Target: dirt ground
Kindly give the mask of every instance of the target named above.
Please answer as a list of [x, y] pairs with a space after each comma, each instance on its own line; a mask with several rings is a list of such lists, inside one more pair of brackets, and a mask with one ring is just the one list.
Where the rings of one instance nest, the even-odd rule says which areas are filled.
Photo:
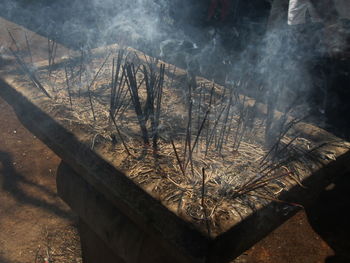
[[80, 262], [80, 252], [79, 239], [76, 228], [76, 218], [66, 205], [60, 200], [56, 193], [55, 175], [60, 159], [51, 151], [20, 124], [12, 110], [2, 99], [0, 105], [0, 189], [0, 263], [15, 262], [43, 262], [45, 257], [50, 259], [54, 262]]
[[[11, 108], [5, 101], [0, 98], [0, 263], [40, 263], [44, 262], [61, 263], [71, 263], [82, 262], [79, 237], [77, 230], [77, 218], [69, 208], [61, 201], [56, 192], [55, 174], [60, 160], [55, 154], [21, 125]], [[314, 206], [301, 211], [234, 261], [236, 263], [327, 263], [350, 262], [350, 243], [349, 239], [350, 227], [344, 211], [350, 207], [350, 200], [347, 195], [350, 184], [349, 174], [338, 178], [321, 196]], [[0, 32], [0, 45], [7, 34], [1, 27]], [[4, 25], [5, 21], [0, 21], [0, 25]]]

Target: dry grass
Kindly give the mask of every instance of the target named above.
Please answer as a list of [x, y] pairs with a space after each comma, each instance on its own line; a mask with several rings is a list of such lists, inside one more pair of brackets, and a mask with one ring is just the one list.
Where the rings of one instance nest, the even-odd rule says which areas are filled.
[[37, 75], [45, 87], [50, 87], [53, 99], [48, 112], [77, 133], [81, 132], [81, 126], [88, 127], [88, 142], [95, 151], [101, 149], [108, 152], [108, 160], [120, 170], [124, 171], [129, 177], [174, 212], [216, 234], [229, 228], [227, 221], [240, 221], [249, 210], [258, 208], [267, 202], [277, 201], [278, 194], [296, 181], [301, 184], [297, 167], [288, 167], [291, 162], [306, 154], [309, 149], [315, 146], [304, 138], [301, 141], [291, 128], [293, 123], [284, 120], [280, 128], [281, 132], [271, 150], [266, 144], [265, 128], [266, 116], [258, 112], [255, 102], [249, 98], [238, 94], [238, 88], [232, 85], [227, 87], [218, 86], [207, 80], [195, 77], [188, 73], [129, 49], [112, 49], [93, 55], [88, 52], [67, 60], [63, 63], [49, 66], [50, 76], [46, 67], [37, 70]]

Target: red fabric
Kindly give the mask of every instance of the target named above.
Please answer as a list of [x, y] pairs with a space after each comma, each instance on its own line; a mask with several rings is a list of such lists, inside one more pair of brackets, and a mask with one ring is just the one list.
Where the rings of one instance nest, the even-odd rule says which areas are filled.
[[212, 0], [208, 11], [208, 19], [210, 19], [214, 16], [215, 12], [219, 5], [220, 3], [221, 7], [221, 20], [224, 20], [227, 16], [229, 11], [230, 5], [230, 0]]

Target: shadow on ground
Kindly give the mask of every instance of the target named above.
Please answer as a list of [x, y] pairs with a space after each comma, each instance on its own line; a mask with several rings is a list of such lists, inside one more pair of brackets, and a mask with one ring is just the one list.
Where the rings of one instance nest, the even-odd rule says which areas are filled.
[[3, 263], [16, 263], [18, 262], [11, 261], [5, 258], [0, 255], [0, 262]]
[[321, 195], [315, 204], [306, 210], [309, 222], [313, 228], [322, 238], [335, 252], [335, 256], [327, 258], [326, 263], [346, 263], [350, 262], [350, 228], [349, 219], [346, 214], [350, 206], [349, 190], [350, 188], [350, 173], [342, 175], [335, 178], [335, 179]]
[[33, 187], [36, 191], [41, 192], [48, 196], [52, 197], [56, 197], [56, 194], [52, 192], [44, 186], [42, 186], [30, 181], [26, 178], [17, 172], [13, 165], [13, 161], [11, 155], [5, 152], [0, 151], [0, 161], [1, 165], [0, 174], [1, 190], [9, 194], [18, 202], [25, 205], [35, 206], [59, 217], [67, 219], [72, 219], [72, 214], [61, 209], [57, 206], [46, 202], [46, 201], [36, 198], [26, 193], [22, 189], [21, 184], [27, 185]]

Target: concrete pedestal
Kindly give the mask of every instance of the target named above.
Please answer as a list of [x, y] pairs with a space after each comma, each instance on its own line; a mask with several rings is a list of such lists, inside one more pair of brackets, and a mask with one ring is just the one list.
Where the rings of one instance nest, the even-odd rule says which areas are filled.
[[190, 262], [175, 251], [168, 248], [166, 242], [159, 237], [153, 236], [147, 233], [139, 227], [131, 220], [120, 211], [107, 199], [66, 164], [62, 162], [57, 173], [57, 187], [59, 196], [79, 215], [79, 231], [82, 245], [83, 263], [96, 263], [100, 262], [107, 263], [174, 263]]
[[119, 256], [114, 253], [112, 249], [108, 247], [108, 246], [80, 217], [79, 219], [79, 233], [81, 241], [83, 263], [95, 263], [99, 262], [114, 263], [126, 263]]

